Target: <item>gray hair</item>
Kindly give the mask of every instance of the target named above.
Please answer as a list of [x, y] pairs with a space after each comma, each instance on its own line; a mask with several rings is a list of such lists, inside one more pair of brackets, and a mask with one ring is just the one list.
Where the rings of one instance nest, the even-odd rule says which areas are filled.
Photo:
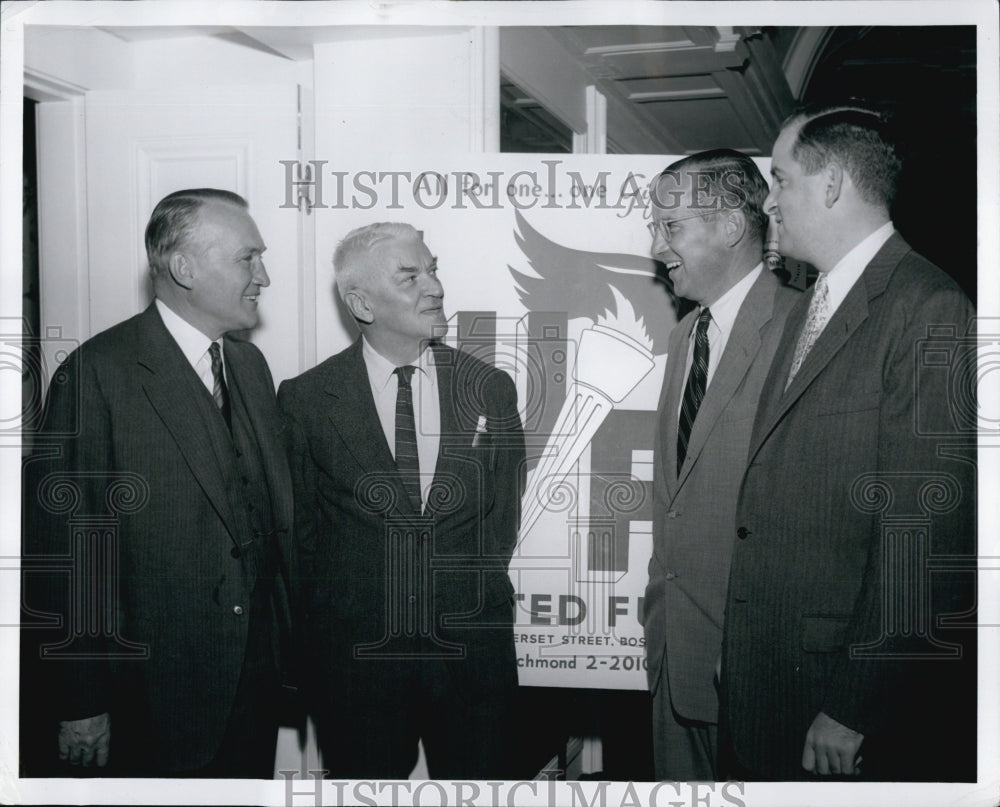
[[410, 224], [398, 222], [377, 222], [357, 228], [349, 232], [338, 244], [333, 255], [333, 262], [336, 286], [341, 299], [348, 293], [363, 286], [363, 279], [372, 268], [369, 257], [372, 250], [382, 242], [393, 239], [421, 239], [421, 234]]

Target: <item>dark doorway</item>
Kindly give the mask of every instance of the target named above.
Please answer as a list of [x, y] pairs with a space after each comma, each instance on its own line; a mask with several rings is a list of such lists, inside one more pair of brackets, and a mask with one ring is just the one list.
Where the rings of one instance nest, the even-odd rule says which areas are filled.
[[977, 290], [977, 211], [976, 30], [975, 26], [838, 27], [823, 52], [801, 100], [807, 103], [862, 102], [888, 114], [904, 163], [892, 216], [896, 228], [913, 248], [953, 276], [975, 303]]

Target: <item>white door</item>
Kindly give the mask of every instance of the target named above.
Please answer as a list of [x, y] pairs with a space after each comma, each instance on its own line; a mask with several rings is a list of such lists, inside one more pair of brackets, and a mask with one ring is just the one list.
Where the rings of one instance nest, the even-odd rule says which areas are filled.
[[89, 296], [89, 336], [143, 310], [152, 299], [143, 239], [147, 220], [158, 199], [175, 190], [193, 187], [216, 187], [237, 192], [248, 200], [251, 212], [268, 247], [264, 261], [272, 282], [261, 297], [261, 324], [250, 336], [266, 355], [276, 381], [300, 373], [299, 337], [300, 241], [297, 209], [285, 207], [285, 167], [280, 160], [296, 160], [298, 144], [298, 87], [260, 83], [252, 86], [203, 86], [194, 88], [90, 91], [85, 96], [88, 272], [87, 288], [76, 290]]

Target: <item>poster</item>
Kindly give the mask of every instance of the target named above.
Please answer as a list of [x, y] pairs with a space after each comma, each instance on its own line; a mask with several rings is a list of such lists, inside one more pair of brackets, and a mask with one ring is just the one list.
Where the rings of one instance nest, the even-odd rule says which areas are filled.
[[[307, 187], [318, 231], [341, 234], [373, 221], [403, 221], [416, 227], [437, 259], [450, 327], [445, 341], [505, 370], [515, 381], [528, 450], [527, 488], [522, 499], [521, 534], [509, 570], [517, 602], [515, 633], [520, 681], [523, 685], [644, 690], [646, 661], [640, 616], [652, 543], [652, 482], [657, 471], [654, 450], [658, 400], [667, 359], [667, 337], [677, 320], [678, 301], [669, 293], [662, 265], [649, 256], [651, 239], [647, 230], [650, 181], [678, 157], [655, 155], [506, 155], [433, 158], [371, 170], [320, 159], [311, 162], [312, 180]], [[320, 324], [337, 316], [331, 293], [328, 316], [318, 315]], [[758, 165], [767, 176], [769, 160], [761, 159]]]
[[[380, 218], [407, 220], [420, 229], [442, 264], [452, 343], [493, 357], [516, 381], [533, 458], [521, 540], [510, 571], [518, 593], [517, 646], [522, 684], [530, 685], [642, 689], [641, 599], [650, 547], [649, 485], [656, 475], [651, 443], [657, 395], [667, 357], [660, 342], [676, 319], [666, 290], [653, 279], [643, 201], [647, 180], [673, 159], [667, 156], [457, 157], [425, 150], [416, 161], [402, 161], [391, 155], [363, 166], [322, 150], [307, 156], [322, 162], [323, 189], [312, 187], [316, 228], [314, 292], [328, 317], [315, 321], [315, 359], [343, 348], [327, 260], [338, 237], [352, 227]], [[659, 20], [660, 4], [627, 4], [627, 11], [600, 9], [601, 4], [539, 4], [486, 12], [480, 4], [387, 4], [375, 7], [346, 3], [334, 22], [346, 26], [385, 25], [650, 24]], [[815, 3], [766, 8], [755, 4], [688, 6], [670, 3], [676, 24], [732, 24], [746, 19], [769, 24], [894, 24], [924, 21], [914, 5], [876, 6], [871, 18], [856, 4]], [[677, 797], [685, 803], [802, 804], [803, 792], [760, 784], [723, 799], [719, 791], [658, 791], [640, 788], [640, 796], [624, 787], [573, 791], [503, 790], [509, 804], [531, 796], [538, 803], [664, 804]], [[170, 29], [187, 24], [194, 30], [320, 25], [323, 20], [292, 4], [233, 4], [218, 12], [186, 5], [150, 15], [151, 24]], [[177, 782], [136, 795], [126, 782], [99, 788], [102, 801], [138, 801], [311, 803], [308, 791], [292, 801], [279, 782], [263, 797], [251, 786], [205, 790], [197, 783]], [[126, 20], [97, 2], [83, 12], [66, 3], [36, 14], [33, 29], [144, 23], [136, 3]], [[4, 315], [18, 317], [15, 240], [17, 183], [4, 173]], [[995, 802], [995, 692], [984, 686], [983, 784], [964, 789], [971, 804]], [[980, 28], [983, 132], [995, 132], [995, 18]], [[23, 66], [23, 41], [5, 3], [4, 84], [5, 124]], [[4, 667], [5, 696], [0, 741], [8, 771], [16, 767], [16, 698], [10, 664]], [[894, 787], [893, 798], [869, 790], [870, 801], [942, 804], [955, 801], [950, 789]], [[86, 799], [70, 782], [61, 796], [29, 786], [12, 788], [3, 780], [0, 801]], [[561, 285], [558, 267], [570, 265], [586, 275], [591, 293], [561, 307], [578, 289]], [[860, 803], [858, 793], [831, 786], [809, 794], [810, 803]], [[941, 25], [963, 17], [968, 6], [925, 4]], [[982, 295], [986, 315], [995, 309], [997, 282], [984, 263]], [[471, 790], [424, 790], [424, 801], [461, 802]], [[354, 796], [420, 800], [420, 793], [385, 791], [374, 786]], [[984, 187], [994, 186], [995, 146], [992, 142], [981, 165]], [[16, 569], [17, 535], [6, 530], [4, 554]], [[5, 514], [17, 512], [16, 485], [6, 491]], [[5, 614], [18, 607], [10, 586], [3, 592]], [[273, 208], [284, 204], [286, 187], [274, 187]], [[995, 234], [984, 232], [985, 247], [995, 259]], [[982, 208], [982, 216], [995, 216], [995, 204]], [[17, 162], [5, 151], [6, 170]], [[500, 796], [482, 788], [482, 799]], [[10, 459], [18, 446], [8, 440]]]

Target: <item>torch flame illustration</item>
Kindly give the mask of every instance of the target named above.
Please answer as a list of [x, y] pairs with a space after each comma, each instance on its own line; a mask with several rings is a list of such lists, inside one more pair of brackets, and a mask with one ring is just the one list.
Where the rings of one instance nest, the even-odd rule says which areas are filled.
[[616, 313], [599, 316], [597, 323], [582, 333], [572, 374], [573, 379], [544, 454], [528, 478], [520, 533], [525, 536], [545, 510], [562, 481], [579, 459], [614, 406], [626, 398], [654, 367], [653, 343], [642, 320], [627, 299], [612, 286]]

